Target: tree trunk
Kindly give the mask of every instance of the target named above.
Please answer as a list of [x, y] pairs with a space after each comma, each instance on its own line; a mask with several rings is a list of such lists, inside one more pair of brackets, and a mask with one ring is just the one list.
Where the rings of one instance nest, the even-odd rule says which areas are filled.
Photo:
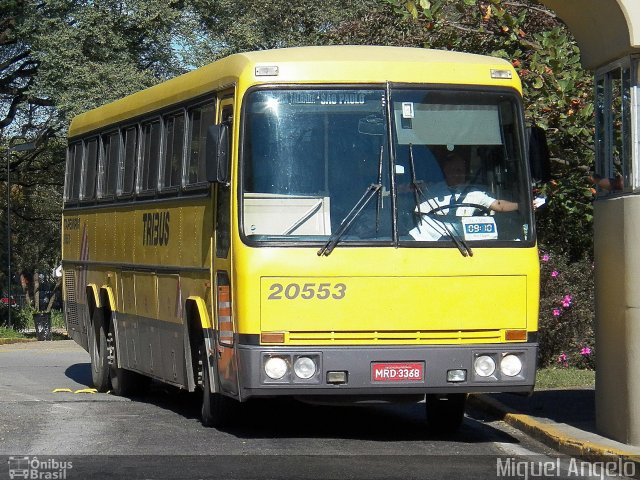
[[31, 295], [30, 288], [31, 290], [31, 279], [28, 273], [22, 272], [20, 276], [20, 281], [23, 292], [25, 298], [24, 305], [32, 306]]
[[61, 297], [62, 285], [62, 277], [58, 277], [56, 280], [56, 284], [49, 300], [47, 307], [46, 312], [51, 312], [52, 309], [55, 304], [58, 297]]
[[34, 307], [36, 311], [41, 311], [40, 298], [40, 276], [38, 271], [36, 270], [33, 275], [33, 287], [34, 303]]

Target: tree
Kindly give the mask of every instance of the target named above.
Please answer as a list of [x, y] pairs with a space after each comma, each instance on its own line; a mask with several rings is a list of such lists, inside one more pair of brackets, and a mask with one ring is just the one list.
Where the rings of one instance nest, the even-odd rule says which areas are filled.
[[[11, 142], [28, 140], [35, 142], [37, 147], [34, 151], [11, 155], [12, 255], [16, 270], [32, 275], [35, 270], [48, 271], [59, 262], [61, 193], [64, 179], [66, 132], [70, 119], [76, 114], [149, 86], [184, 71], [173, 46], [175, 26], [181, 15], [182, 2], [169, 1], [149, 2], [141, 0], [118, 1], [114, 0], [58, 0], [40, 1], [0, 0], [3, 17], [0, 24], [0, 158], [5, 159]], [[1, 203], [0, 221], [6, 238], [6, 204]], [[0, 162], [4, 172], [0, 178], [7, 179], [6, 162]], [[6, 248], [2, 260], [6, 266]]]
[[266, 0], [259, 2], [244, 0], [192, 0], [185, 3], [184, 25], [187, 29], [182, 37], [186, 47], [184, 51], [188, 56], [188, 64], [199, 66], [236, 52], [335, 43], [345, 43], [331, 33], [343, 22], [364, 15], [378, 2], [374, 0], [364, 0], [360, 2], [353, 2], [349, 0], [326, 0], [322, 2], [310, 0], [301, 0], [294, 2], [286, 0]]

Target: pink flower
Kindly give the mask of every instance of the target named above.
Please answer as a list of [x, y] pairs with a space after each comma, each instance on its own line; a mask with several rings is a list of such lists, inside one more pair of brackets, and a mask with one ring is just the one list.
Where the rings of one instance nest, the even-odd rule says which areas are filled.
[[558, 271], [554, 270], [555, 271], [551, 272], [551, 277], [554, 278], [558, 277], [559, 273]]
[[542, 261], [544, 262], [548, 262], [550, 258], [551, 257], [547, 254], [544, 254], [542, 257]]
[[558, 356], [557, 362], [561, 364], [566, 367], [568, 366], [568, 359], [567, 355], [563, 352], [562, 354]]
[[556, 317], [560, 316], [561, 314], [561, 310], [559, 309], [553, 309], [553, 316]]
[[580, 354], [583, 356], [588, 356], [592, 353], [591, 349], [587, 346], [586, 346], [581, 349]]
[[570, 295], [565, 295], [563, 298], [562, 302], [562, 306], [565, 308], [569, 308], [571, 306], [572, 302], [572, 296]]

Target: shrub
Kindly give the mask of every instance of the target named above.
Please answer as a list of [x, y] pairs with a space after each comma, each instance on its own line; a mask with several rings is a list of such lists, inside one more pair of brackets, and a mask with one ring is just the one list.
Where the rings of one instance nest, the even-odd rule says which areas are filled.
[[8, 313], [10, 306], [0, 302], [0, 327], [10, 328], [16, 331], [22, 331], [32, 326], [33, 324], [33, 312], [30, 306], [22, 308], [16, 307], [11, 307], [11, 321], [9, 325]]
[[539, 324], [539, 367], [545, 367], [553, 365], [562, 367], [595, 368], [594, 333], [594, 298], [593, 263], [589, 258], [571, 262], [567, 253], [550, 253], [541, 251], [540, 261], [541, 265], [541, 290]]

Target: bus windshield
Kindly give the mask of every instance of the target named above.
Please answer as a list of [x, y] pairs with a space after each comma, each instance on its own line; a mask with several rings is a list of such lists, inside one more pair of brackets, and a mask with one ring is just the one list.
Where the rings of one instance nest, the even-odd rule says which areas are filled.
[[[390, 109], [384, 89], [338, 89], [254, 90], [246, 100], [242, 165], [242, 231], [249, 241], [324, 242], [339, 231], [340, 243], [405, 243], [443, 246], [446, 242], [465, 245], [498, 245], [508, 242], [532, 243], [531, 214], [524, 159], [520, 108], [516, 94], [489, 91], [429, 89], [423, 88], [391, 89]], [[363, 194], [370, 197], [362, 209]], [[354, 207], [361, 211], [353, 216]]]

